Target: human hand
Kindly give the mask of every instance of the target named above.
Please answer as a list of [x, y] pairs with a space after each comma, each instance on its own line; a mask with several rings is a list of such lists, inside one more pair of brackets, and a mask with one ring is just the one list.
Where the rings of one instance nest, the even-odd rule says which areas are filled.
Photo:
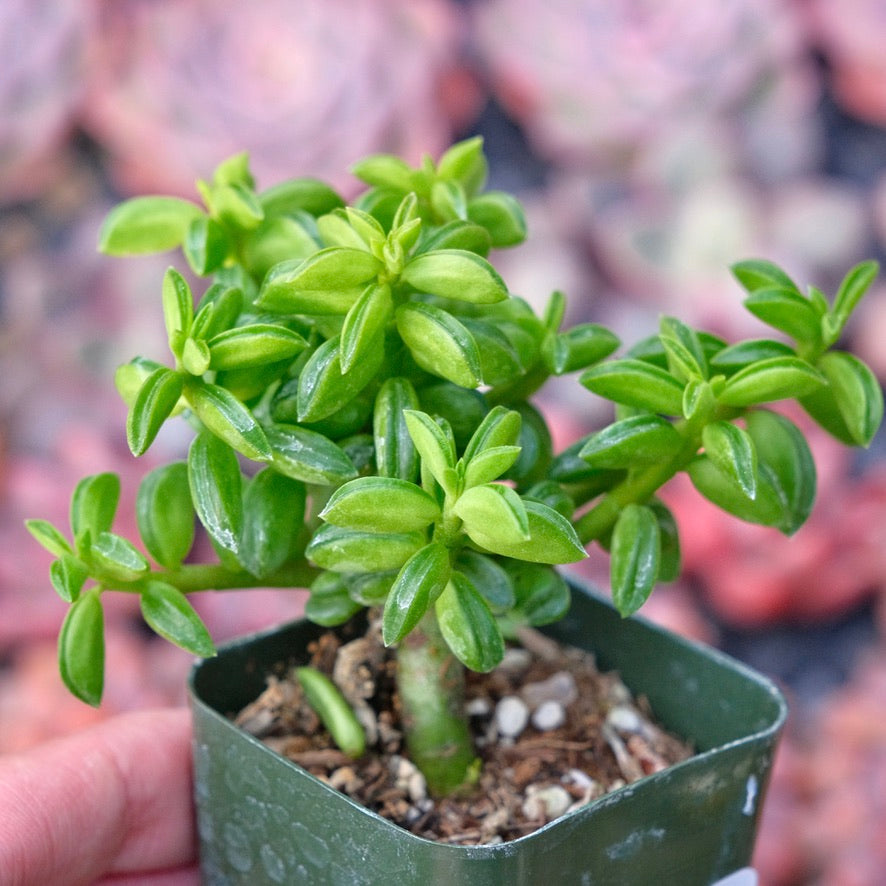
[[190, 746], [190, 714], [183, 708], [124, 714], [81, 732], [43, 744], [25, 753], [0, 758], [0, 883], [6, 886], [198, 886], [193, 810]]

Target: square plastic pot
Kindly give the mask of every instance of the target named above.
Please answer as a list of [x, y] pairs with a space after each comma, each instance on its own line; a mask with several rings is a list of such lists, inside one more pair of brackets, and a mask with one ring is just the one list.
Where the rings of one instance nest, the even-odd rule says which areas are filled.
[[786, 716], [786, 702], [772, 682], [716, 651], [685, 640], [637, 618], [623, 620], [610, 605], [575, 583], [569, 616], [546, 632], [560, 641], [594, 652], [602, 670], [617, 669], [633, 692], [647, 695], [659, 720], [670, 730], [693, 741], [699, 752], [692, 758], [607, 795], [513, 842], [480, 846], [448, 846], [417, 837], [352, 801], [233, 725], [228, 718], [263, 691], [266, 674], [282, 661], [307, 661], [306, 645], [324, 630], [304, 620], [224, 646], [217, 657], [195, 664], [189, 684], [194, 720], [195, 791], [203, 877], [206, 886], [279, 884], [468, 886], [548, 884], [594, 886], [636, 886], [668, 884], [708, 886], [749, 864], [776, 743]]

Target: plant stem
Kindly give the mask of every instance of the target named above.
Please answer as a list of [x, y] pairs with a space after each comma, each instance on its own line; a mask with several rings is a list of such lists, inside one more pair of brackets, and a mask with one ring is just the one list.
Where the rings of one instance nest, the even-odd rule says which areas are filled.
[[434, 613], [430, 611], [402, 642], [397, 653], [397, 681], [407, 745], [413, 761], [425, 776], [430, 792], [436, 796], [447, 796], [470, 782], [475, 757], [464, 707], [464, 667], [449, 650], [440, 632]]

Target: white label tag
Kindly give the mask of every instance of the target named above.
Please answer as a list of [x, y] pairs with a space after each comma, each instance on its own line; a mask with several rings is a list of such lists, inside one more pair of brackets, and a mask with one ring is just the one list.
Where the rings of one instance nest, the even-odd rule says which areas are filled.
[[752, 868], [744, 868], [729, 875], [713, 884], [711, 886], [758, 886], [758, 875]]

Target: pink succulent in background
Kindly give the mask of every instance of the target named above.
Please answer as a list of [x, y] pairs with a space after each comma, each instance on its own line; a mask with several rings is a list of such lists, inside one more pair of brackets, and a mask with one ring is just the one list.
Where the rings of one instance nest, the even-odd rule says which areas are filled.
[[823, 54], [830, 68], [832, 91], [837, 102], [850, 114], [867, 121], [878, 124], [886, 123], [886, 60], [883, 53], [883, 45], [886, 38], [886, 6], [879, 0], [807, 0], [798, 7], [806, 13], [808, 27], [813, 41]]
[[67, 0], [5, 0], [0, 6], [0, 157], [0, 202], [32, 198], [58, 173], [60, 147], [68, 136], [83, 95], [93, 17], [90, 3], [72, 3]]
[[[493, 0], [477, 7], [476, 46], [498, 99], [526, 128], [535, 147], [556, 163], [594, 168], [624, 163], [667, 128], [714, 117], [742, 118], [735, 135], [763, 148], [752, 129], [755, 115], [772, 122], [782, 118], [779, 134], [788, 132], [786, 112], [794, 121], [809, 113], [818, 88], [804, 55], [801, 33], [791, 5], [783, 0], [728, 0], [718, 3], [699, 3], [694, 0], [637, 0], [614, 4], [605, 0]], [[755, 109], [775, 103], [781, 114], [759, 114]], [[783, 161], [787, 149], [782, 138], [778, 152]]]
[[276, 183], [296, 168], [348, 190], [354, 184], [339, 173], [367, 151], [395, 152], [415, 161], [425, 151], [436, 153], [451, 139], [454, 120], [475, 110], [476, 94], [459, 70], [460, 20], [453, 6], [443, 0], [310, 0], [297, 3], [275, 0], [247, 4], [236, 0], [157, 0], [151, 3], [118, 0], [102, 4], [98, 61], [82, 123], [109, 154], [112, 175], [126, 191], [176, 192], [191, 196], [194, 180], [224, 157], [244, 149], [250, 151], [252, 171], [265, 187]]

